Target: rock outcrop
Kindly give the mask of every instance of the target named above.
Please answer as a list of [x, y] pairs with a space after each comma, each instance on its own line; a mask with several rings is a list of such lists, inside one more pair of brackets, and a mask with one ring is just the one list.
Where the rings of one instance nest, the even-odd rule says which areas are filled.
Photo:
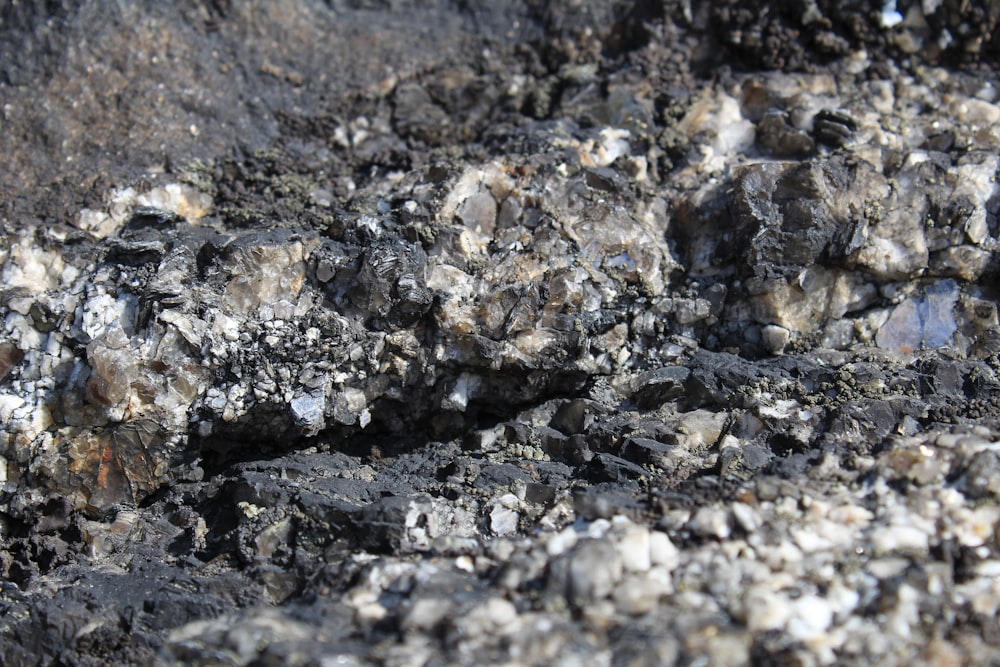
[[289, 7], [204, 3], [17, 3], [0, 12], [3, 107], [0, 384], [0, 651], [4, 664], [791, 664], [985, 664], [997, 657], [1000, 496], [1000, 337], [997, 318], [1000, 104], [996, 78], [996, 3], [808, 3], [795, 11], [732, 0], [695, 7], [690, 3], [310, 3]]

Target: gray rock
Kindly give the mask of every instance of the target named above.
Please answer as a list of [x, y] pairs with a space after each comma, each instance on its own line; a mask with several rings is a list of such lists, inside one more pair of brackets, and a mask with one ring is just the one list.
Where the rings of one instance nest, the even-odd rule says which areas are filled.
[[231, 3], [16, 3], [0, 11], [0, 90], [4, 103], [0, 262], [0, 645], [3, 664], [753, 664], [990, 664], [999, 650], [996, 634], [982, 631], [997, 617], [998, 324], [996, 302], [1000, 112], [995, 84], [996, 14], [987, 3], [807, 3], [780, 13], [755, 0], [710, 3], [415, 3], [407, 1], [242, 6]]

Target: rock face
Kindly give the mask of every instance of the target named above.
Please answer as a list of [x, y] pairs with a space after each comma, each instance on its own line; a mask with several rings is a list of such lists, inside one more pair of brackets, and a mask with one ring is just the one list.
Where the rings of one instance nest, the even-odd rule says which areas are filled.
[[16, 3], [0, 11], [3, 112], [0, 383], [0, 653], [4, 664], [803, 664], [985, 664], [996, 659], [1000, 561], [1000, 345], [996, 300], [1000, 154], [1000, 94], [996, 87], [996, 3], [810, 3], [795, 11], [739, 1], [692, 3], [304, 3], [291, 7], [206, 3]]

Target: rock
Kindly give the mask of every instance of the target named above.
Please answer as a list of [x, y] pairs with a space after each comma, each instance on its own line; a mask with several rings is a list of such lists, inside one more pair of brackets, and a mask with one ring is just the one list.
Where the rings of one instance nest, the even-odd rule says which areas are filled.
[[566, 583], [566, 598], [575, 606], [584, 606], [608, 597], [615, 589], [622, 575], [622, 565], [621, 560], [613, 546], [604, 540], [589, 539], [581, 541], [574, 549], [569, 559]]
[[632, 437], [627, 439], [622, 448], [622, 455], [625, 459], [643, 464], [664, 465], [669, 458], [673, 446], [658, 442], [649, 438], [637, 437]]
[[771, 664], [987, 664], [995, 660], [998, 562], [997, 416], [1000, 403], [996, 293], [1000, 148], [994, 12], [990, 3], [806, 3], [779, 11], [757, 0], [689, 2], [301, 3], [279, 9], [235, 3], [55, 2], [5, 6], [0, 24], [5, 170], [0, 176], [0, 653], [5, 664]]
[[783, 352], [790, 339], [790, 334], [789, 330], [777, 325], [768, 325], [763, 327], [761, 332], [763, 343], [766, 349], [774, 354], [779, 354]]
[[669, 589], [658, 587], [653, 582], [645, 581], [635, 578], [626, 578], [615, 590], [613, 594], [616, 608], [626, 615], [637, 616], [647, 614], [655, 609], [661, 595], [669, 591]]
[[904, 353], [908, 353], [924, 348], [932, 349], [944, 347], [948, 345], [957, 327], [953, 313], [959, 294], [958, 285], [953, 281], [942, 281], [927, 288], [923, 296], [915, 299], [908, 299], [894, 308], [888, 320], [879, 330], [876, 339], [880, 347]]
[[858, 128], [858, 124], [847, 112], [822, 109], [813, 118], [813, 132], [819, 141], [833, 147], [841, 147], [849, 142], [853, 134]]
[[696, 534], [706, 537], [711, 537], [721, 539], [727, 539], [731, 533], [731, 528], [728, 514], [723, 510], [715, 509], [706, 507], [697, 511], [689, 523], [690, 530]]
[[684, 395], [684, 385], [690, 375], [690, 370], [683, 366], [672, 366], [646, 372], [637, 379], [637, 385], [633, 398], [640, 408], [647, 409], [671, 400], [675, 400]]
[[1000, 477], [996, 474], [1000, 469], [1000, 460], [995, 452], [980, 452], [972, 457], [964, 476], [960, 482], [959, 489], [968, 496], [975, 499], [1000, 496]]
[[791, 126], [786, 112], [778, 110], [772, 110], [767, 112], [757, 125], [756, 135], [757, 143], [769, 153], [777, 158], [785, 158], [792, 157], [799, 158], [807, 156], [815, 150], [815, 142], [808, 134]]
[[621, 558], [623, 567], [626, 572], [647, 572], [651, 566], [650, 531], [642, 526], [627, 526], [621, 538], [616, 544]]
[[518, 527], [519, 516], [517, 512], [510, 509], [498, 506], [490, 512], [490, 527], [494, 534], [502, 536], [514, 533]]

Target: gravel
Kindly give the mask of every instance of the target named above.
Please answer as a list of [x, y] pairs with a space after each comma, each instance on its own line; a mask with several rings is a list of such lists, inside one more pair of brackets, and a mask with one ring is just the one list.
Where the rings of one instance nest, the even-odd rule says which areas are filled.
[[814, 3], [779, 10], [751, 0], [706, 3], [502, 2], [483, 8], [445, 3], [307, 3], [280, 10], [223, 3], [21, 3], [0, 12], [0, 94], [4, 97], [0, 316], [0, 656], [4, 665], [475, 665], [994, 664], [1000, 655], [1000, 361], [996, 296], [1000, 152], [995, 3]]

